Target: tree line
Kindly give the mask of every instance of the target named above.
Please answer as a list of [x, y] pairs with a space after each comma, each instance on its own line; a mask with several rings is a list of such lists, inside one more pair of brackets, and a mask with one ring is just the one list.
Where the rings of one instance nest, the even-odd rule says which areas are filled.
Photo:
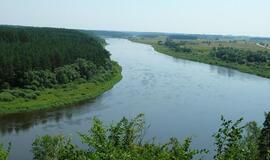
[[75, 30], [48, 28], [22, 27], [0, 26], [0, 89], [12, 87], [23, 87], [29, 83], [29, 78], [35, 76], [41, 75], [47, 77], [49, 81], [53, 81], [54, 77], [51, 73], [57, 73], [58, 81], [59, 83], [68, 81], [64, 78], [59, 76], [68, 70], [71, 71], [75, 69], [64, 65], [70, 65], [79, 59], [83, 59], [91, 63], [91, 69], [108, 68], [107, 66], [110, 59], [110, 54], [104, 48], [98, 39]]
[[[84, 160], [88, 159], [95, 160], [165, 160], [181, 160], [202, 159], [209, 151], [205, 149], [192, 149], [191, 146], [192, 141], [191, 138], [186, 138], [183, 142], [179, 142], [176, 138], [171, 138], [167, 143], [157, 144], [154, 140], [150, 142], [144, 142], [145, 124], [144, 115], [142, 114], [130, 120], [124, 117], [117, 123], [109, 125], [109, 127], [105, 127], [102, 121], [97, 118], [93, 118], [93, 124], [89, 132], [84, 134], [79, 133], [81, 140], [88, 148], [81, 148], [72, 143], [71, 139], [62, 135], [54, 136], [48, 135], [36, 138], [32, 145], [33, 158], [36, 160], [51, 160], [55, 159], [60, 160]], [[217, 132], [213, 136], [215, 140], [215, 153], [213, 159], [216, 160], [268, 160], [270, 156], [270, 113], [267, 114], [262, 128], [258, 126], [256, 122], [251, 122], [245, 125], [242, 124], [242, 118], [236, 121], [226, 120], [223, 116], [221, 119], [221, 125]], [[11, 147], [11, 145], [6, 149], [0, 144], [0, 159], [7, 160]]]

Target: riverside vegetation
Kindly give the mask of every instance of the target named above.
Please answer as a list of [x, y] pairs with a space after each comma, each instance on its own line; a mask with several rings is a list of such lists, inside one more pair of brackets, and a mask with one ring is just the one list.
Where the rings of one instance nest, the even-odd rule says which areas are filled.
[[[32, 145], [32, 152], [35, 160], [87, 160], [85, 159], [97, 160], [178, 160], [204, 159], [204, 157], [209, 152], [205, 149], [200, 150], [191, 148], [191, 138], [187, 138], [181, 143], [175, 138], [171, 138], [168, 143], [158, 144], [153, 140], [149, 142], [145, 141], [143, 136], [145, 132], [145, 123], [143, 113], [133, 119], [129, 120], [124, 117], [117, 124], [112, 124], [107, 127], [97, 118], [93, 118], [93, 124], [89, 132], [85, 134], [79, 133], [82, 142], [88, 146], [88, 148], [80, 148], [74, 144], [70, 138], [61, 135], [55, 136], [46, 135], [46, 136], [36, 138]], [[213, 136], [215, 140], [215, 154], [213, 159], [218, 160], [268, 160], [270, 157], [270, 113], [267, 113], [265, 121], [262, 128], [259, 127], [256, 122], [251, 122], [245, 125], [242, 124], [242, 118], [236, 121], [226, 120], [223, 116], [221, 119], [221, 126]], [[7, 160], [11, 145], [9, 145], [8, 149], [4, 149], [3, 145], [0, 145], [0, 160]]]
[[268, 78], [270, 78], [270, 53], [268, 48], [257, 46], [258, 43], [248, 40], [221, 40], [197, 39], [196, 36], [180, 35], [175, 36], [155, 36], [153, 37], [149, 36], [133, 37], [128, 39], [136, 42], [148, 44], [152, 45], [156, 51], [178, 58], [186, 59], [200, 62], [222, 66], [231, 68], [236, 69], [240, 71], [257, 75]]
[[109, 89], [121, 79], [121, 67], [115, 62], [111, 61], [109, 52], [104, 49], [100, 39], [85, 34], [75, 30], [48, 28], [20, 27], [11, 26], [0, 26], [0, 115], [4, 114], [29, 111], [48, 108], [53, 108], [71, 105], [94, 98]]

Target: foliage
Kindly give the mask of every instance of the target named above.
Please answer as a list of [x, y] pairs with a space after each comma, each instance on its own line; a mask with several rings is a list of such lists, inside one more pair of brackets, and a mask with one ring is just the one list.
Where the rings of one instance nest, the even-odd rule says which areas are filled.
[[35, 90], [39, 88], [51, 88], [57, 82], [56, 79], [56, 75], [52, 72], [48, 70], [41, 70], [39, 71], [29, 71], [25, 73], [23, 79], [25, 87], [26, 88], [32, 89]]
[[9, 102], [14, 100], [15, 99], [15, 95], [14, 97], [11, 93], [7, 92], [1, 92], [0, 95], [0, 101], [3, 102]]
[[234, 122], [230, 120], [228, 122], [222, 115], [221, 120], [222, 122], [221, 127], [218, 131], [218, 132], [214, 134], [216, 149], [216, 155], [213, 157], [217, 160], [232, 160], [239, 159], [237, 160], [243, 159], [243, 151], [240, 144], [240, 139], [242, 138], [242, 134], [244, 126], [239, 126], [243, 119], [240, 119], [235, 122]]
[[56, 68], [54, 71], [44, 70], [36, 71], [32, 71], [26, 72], [23, 80], [24, 82], [24, 86], [27, 88], [35, 90], [39, 88], [51, 88], [56, 85], [59, 84], [66, 84], [74, 81], [80, 79], [90, 80], [95, 77], [94, 76], [98, 74], [98, 72], [104, 72], [104, 73], [112, 71], [112, 63], [109, 59], [105, 62], [105, 66], [107, 69], [106, 71], [103, 66], [98, 68], [98, 67], [90, 61], [88, 61], [84, 59], [77, 59], [74, 63], [69, 65], [65, 65], [61, 67]]
[[176, 138], [171, 138], [169, 142], [161, 145], [154, 143], [143, 143], [144, 123], [144, 116], [141, 114], [131, 120], [125, 118], [121, 119], [118, 123], [110, 125], [109, 127], [105, 127], [99, 119], [94, 118], [93, 125], [88, 134], [80, 134], [83, 143], [89, 145], [87, 150], [80, 149], [71, 143], [70, 139], [59, 136], [51, 137], [53, 136], [47, 136], [39, 138], [33, 143], [33, 152], [36, 160], [73, 159], [82, 159], [101, 160], [99, 159], [108, 160], [160, 160], [170, 159], [173, 160], [189, 160], [200, 154], [206, 153], [206, 150], [196, 150], [190, 149], [191, 139], [187, 139], [181, 144]]
[[242, 140], [240, 141], [242, 150], [244, 151], [244, 153], [243, 157], [245, 157], [245, 160], [257, 160], [260, 154], [259, 151], [259, 140], [261, 129], [262, 128], [258, 127], [257, 123], [253, 121], [254, 122], [250, 122], [245, 126]]
[[260, 128], [258, 127], [256, 122], [251, 122], [246, 125], [241, 125], [241, 123], [243, 119], [242, 118], [234, 122], [230, 120], [225, 120], [223, 116], [222, 116], [221, 120], [222, 120], [221, 128], [219, 129], [217, 133], [214, 134], [216, 149], [216, 154], [213, 159], [220, 160], [257, 160], [260, 154], [259, 153], [258, 143], [260, 135]]
[[[16, 99], [17, 98], [23, 98], [28, 100], [32, 99], [36, 99], [39, 95], [39, 91], [35, 91], [27, 89], [14, 89], [12, 90], [4, 90], [1, 94], [0, 92], [0, 96], [2, 94], [7, 94], [11, 96], [12, 97], [8, 102], [10, 102]], [[6, 102], [8, 101], [2, 101], [2, 102]], [[0, 102], [1, 102], [1, 98], [0, 97]]]
[[47, 136], [49, 135], [41, 137], [36, 138], [32, 145], [32, 150], [34, 157], [35, 160], [68, 160], [66, 159], [72, 160], [76, 160], [85, 159], [84, 156], [84, 152], [80, 151], [77, 146], [71, 143], [71, 139], [70, 138], [66, 138], [62, 136]]

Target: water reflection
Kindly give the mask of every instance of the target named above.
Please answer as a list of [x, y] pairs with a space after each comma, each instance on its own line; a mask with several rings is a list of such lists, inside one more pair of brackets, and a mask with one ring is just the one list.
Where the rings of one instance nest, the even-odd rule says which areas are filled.
[[223, 67], [216, 66], [212, 65], [209, 65], [211, 71], [214, 72], [215, 72], [223, 76], [232, 77], [234, 76], [236, 71], [235, 70]]
[[49, 122], [53, 122], [57, 123], [63, 119], [71, 119], [72, 117], [72, 112], [64, 112], [60, 110], [56, 110], [52, 111], [46, 111], [48, 112], [42, 111], [38, 111], [26, 113], [21, 113], [5, 115], [0, 117], [1, 121], [0, 122], [0, 135], [1, 135], [9, 134], [14, 132], [17, 134], [22, 131], [26, 131], [30, 128], [37, 125], [44, 125]]

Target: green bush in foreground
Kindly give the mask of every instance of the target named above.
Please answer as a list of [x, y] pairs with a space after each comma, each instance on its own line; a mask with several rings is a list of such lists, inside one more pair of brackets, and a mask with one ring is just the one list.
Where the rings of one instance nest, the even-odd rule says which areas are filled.
[[0, 160], [7, 160], [8, 159], [8, 155], [10, 150], [10, 144], [8, 148], [9, 149], [5, 149], [3, 145], [1, 143], [0, 145]]
[[195, 155], [199, 155], [208, 152], [205, 150], [194, 150], [190, 148], [191, 140], [190, 138], [186, 139], [182, 144], [175, 138], [171, 138], [169, 142], [164, 144], [157, 144], [153, 142], [149, 143], [147, 142], [143, 142], [144, 128], [144, 116], [141, 114], [131, 120], [124, 118], [119, 122], [108, 127], [104, 127], [103, 123], [98, 119], [94, 117], [93, 125], [88, 134], [80, 134], [82, 142], [88, 146], [88, 150], [82, 150], [75, 145], [71, 144], [70, 140], [61, 136], [52, 137], [50, 136], [41, 137], [36, 139], [33, 144], [33, 149], [34, 159], [39, 160], [66, 159], [77, 159], [82, 160], [86, 159], [97, 160], [135, 160], [152, 159], [154, 160], [159, 159], [188, 160], [192, 159]]
[[[55, 136], [48, 136], [38, 137], [33, 143], [32, 150], [35, 160], [180, 160], [203, 159], [203, 156], [209, 152], [206, 150], [191, 149], [191, 139], [187, 138], [181, 143], [175, 138], [171, 138], [168, 143], [158, 144], [153, 140], [152, 142], [144, 142], [145, 124], [143, 113], [133, 119], [129, 120], [124, 117], [118, 123], [112, 124], [108, 127], [105, 127], [100, 119], [94, 118], [93, 121], [93, 125], [87, 134], [79, 134], [82, 142], [88, 146], [87, 148], [80, 148], [72, 143], [71, 139], [61, 135]], [[223, 117], [221, 119], [222, 123], [220, 129], [214, 135], [216, 148], [215, 151], [214, 160], [269, 160], [270, 156], [269, 143], [269, 137], [265, 136], [270, 134], [269, 127], [270, 113], [268, 113], [262, 129], [261, 130], [255, 122], [251, 122], [245, 125], [242, 125], [242, 118], [234, 122]], [[0, 144], [0, 159], [6, 160], [10, 149], [10, 148], [6, 151]]]

